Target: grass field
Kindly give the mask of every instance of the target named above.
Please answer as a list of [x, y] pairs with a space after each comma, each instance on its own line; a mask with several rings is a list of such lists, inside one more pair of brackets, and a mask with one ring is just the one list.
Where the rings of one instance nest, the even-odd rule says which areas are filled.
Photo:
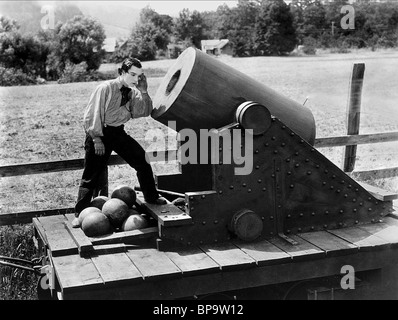
[[[219, 60], [243, 72], [262, 83], [301, 103], [308, 99], [306, 104], [313, 112], [317, 126], [317, 137], [337, 136], [345, 134], [345, 121], [350, 77], [353, 63], [365, 62], [366, 66], [362, 105], [360, 134], [398, 131], [398, 52], [393, 51], [377, 52], [358, 51], [349, 54], [339, 55], [322, 54], [314, 57], [267, 57], [243, 58], [221, 57]], [[98, 83], [55, 84], [21, 87], [0, 87], [0, 165], [70, 159], [83, 157], [83, 142], [82, 115], [89, 96]], [[5, 178], [0, 178], [0, 213], [39, 210], [74, 206], [81, 171], [68, 171], [70, 172]], [[366, 170], [398, 166], [398, 143], [383, 143], [358, 146], [357, 170]], [[121, 183], [136, 185], [135, 172], [127, 166], [110, 167], [109, 185], [111, 189]], [[150, 118], [131, 120], [127, 126], [128, 132], [137, 139], [143, 141], [147, 128], [158, 128], [166, 130], [164, 126]], [[157, 70], [157, 75], [164, 73], [175, 62], [172, 60], [144, 62], [144, 69]], [[12, 243], [6, 242], [9, 236], [16, 245], [19, 241], [14, 229], [10, 227], [0, 229], [0, 246], [12, 247]], [[342, 159], [342, 147], [331, 149], [319, 149], [340, 167]], [[0, 274], [0, 298], [26, 298], [30, 295], [4, 293], [6, 284]], [[389, 190], [398, 191], [398, 180], [394, 179], [373, 182]], [[153, 163], [155, 173], [161, 173], [177, 170], [174, 164], [164, 165], [160, 163]], [[162, 77], [150, 77], [149, 82], [149, 94], [154, 96]], [[115, 65], [103, 65], [101, 70], [110, 71], [115, 69]], [[17, 254], [17, 251], [9, 250], [8, 254]], [[148, 147], [148, 143], [142, 142], [144, 147]]]

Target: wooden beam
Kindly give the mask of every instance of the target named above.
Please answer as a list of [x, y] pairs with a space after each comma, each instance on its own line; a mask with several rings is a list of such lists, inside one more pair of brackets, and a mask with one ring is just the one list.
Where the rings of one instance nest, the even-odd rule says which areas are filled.
[[[348, 109], [347, 130], [347, 135], [355, 135], [359, 134], [360, 118], [361, 100], [362, 90], [365, 68], [365, 63], [358, 63], [353, 65], [353, 68], [351, 81], [350, 88], [351, 86], [350, 93]], [[356, 155], [357, 145], [350, 145], [345, 148], [344, 162], [343, 169], [346, 172], [351, 172], [354, 170]]]
[[21, 224], [31, 223], [33, 218], [37, 217], [46, 216], [58, 215], [70, 213], [75, 213], [74, 208], [59, 208], [61, 209], [44, 210], [38, 211], [24, 212], [14, 213], [0, 214], [0, 226], [8, 225]]
[[350, 135], [334, 137], [321, 138], [315, 139], [315, 148], [331, 147], [348, 146], [352, 145], [367, 144], [380, 143], [398, 141], [398, 132], [390, 132], [386, 133], [371, 134], [361, 135]]
[[[47, 173], [65, 171], [79, 170], [83, 169], [84, 159], [80, 158], [81, 159], [77, 159], [54, 161], [47, 162], [29, 163], [15, 165], [1, 166], [0, 169], [0, 177], [6, 177], [15, 176]], [[166, 151], [159, 151], [149, 152], [148, 155], [151, 162], [164, 161], [173, 161], [177, 160], [177, 150], [168, 150]], [[109, 160], [108, 165], [122, 165], [127, 164], [120, 156], [116, 155], [111, 155]]]

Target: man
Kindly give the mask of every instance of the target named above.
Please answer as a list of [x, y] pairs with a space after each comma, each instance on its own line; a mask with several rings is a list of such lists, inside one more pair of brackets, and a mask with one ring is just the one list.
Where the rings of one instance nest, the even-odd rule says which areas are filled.
[[86, 133], [85, 146], [85, 156], [84, 169], [79, 189], [77, 202], [75, 208], [77, 216], [84, 209], [89, 206], [92, 198], [98, 195], [93, 191], [103, 188], [103, 177], [106, 170], [108, 160], [113, 150], [123, 158], [129, 165], [137, 171], [137, 177], [146, 201], [150, 203], [159, 205], [166, 204], [166, 200], [158, 195], [156, 188], [152, 169], [147, 159], [144, 149], [131, 137], [124, 131], [124, 125], [129, 119], [149, 116], [153, 108], [151, 99], [147, 91], [148, 84], [139, 60], [134, 58], [127, 58], [118, 70], [119, 77], [113, 80], [107, 81], [98, 86], [92, 94], [84, 114], [84, 128]]

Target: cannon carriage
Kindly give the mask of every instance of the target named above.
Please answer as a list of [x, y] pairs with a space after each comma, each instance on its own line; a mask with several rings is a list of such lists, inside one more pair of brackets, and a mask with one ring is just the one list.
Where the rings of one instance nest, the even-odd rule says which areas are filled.
[[[172, 126], [180, 135], [184, 160], [179, 174], [157, 176], [158, 188], [169, 201], [166, 205], [157, 206], [146, 203], [138, 190], [137, 208], [151, 217], [151, 226], [146, 229], [93, 238], [86, 237], [82, 231], [71, 227], [72, 215], [34, 218], [37, 239], [48, 258], [48, 271], [51, 293], [65, 299], [93, 298], [97, 299], [171, 299], [202, 298], [214, 294], [240, 299], [259, 299], [302, 297], [308, 298], [357, 297], [395, 295], [398, 228], [392, 201], [397, 195], [356, 182], [314, 148], [316, 123], [309, 109], [191, 47], [183, 53], [166, 75], [155, 96], [153, 118], [167, 126]], [[355, 272], [357, 288], [351, 291], [344, 291], [339, 281], [343, 269], [349, 265]]]

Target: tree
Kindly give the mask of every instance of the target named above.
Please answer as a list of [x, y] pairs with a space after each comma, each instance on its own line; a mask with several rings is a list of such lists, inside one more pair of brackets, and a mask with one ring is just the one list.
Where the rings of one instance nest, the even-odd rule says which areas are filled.
[[104, 52], [101, 48], [106, 37], [103, 26], [98, 22], [90, 17], [80, 16], [76, 16], [63, 24], [58, 23], [55, 29], [55, 38], [54, 45], [52, 49], [52, 55], [51, 60], [53, 69], [55, 67], [59, 73], [63, 71], [67, 63], [78, 64], [82, 62], [87, 62], [87, 71], [98, 69], [104, 56]]
[[259, 3], [256, 1], [244, 0], [240, 0], [237, 6], [231, 9], [226, 6], [219, 7], [217, 11], [222, 22], [219, 32], [222, 38], [228, 38], [234, 50], [234, 55], [239, 56], [250, 56], [254, 53], [255, 41], [255, 25], [259, 7]]
[[203, 38], [203, 34], [205, 27], [203, 19], [200, 13], [195, 10], [192, 12], [188, 9], [184, 9], [179, 13], [179, 17], [175, 20], [175, 35], [177, 39], [182, 41], [186, 41], [191, 44], [198, 48], [201, 48], [201, 41]]
[[20, 28], [20, 26], [16, 20], [9, 18], [5, 16], [0, 16], [0, 34], [2, 33], [16, 31]]
[[289, 6], [282, 0], [274, 0], [270, 1], [263, 1], [260, 8], [256, 22], [256, 39], [255, 46], [256, 54], [261, 55], [283, 55], [293, 51], [297, 43], [297, 39], [296, 32], [293, 25], [293, 15], [291, 14]]

